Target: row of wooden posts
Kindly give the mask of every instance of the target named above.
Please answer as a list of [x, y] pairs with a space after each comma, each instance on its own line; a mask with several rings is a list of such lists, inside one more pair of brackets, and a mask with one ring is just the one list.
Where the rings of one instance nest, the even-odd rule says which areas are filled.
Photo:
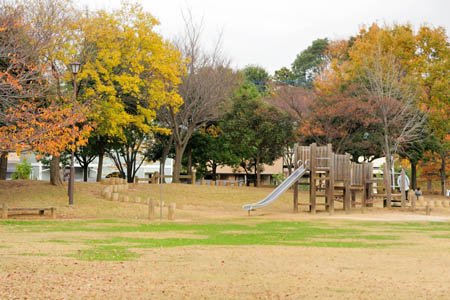
[[[102, 190], [102, 196], [108, 200], [132, 203], [143, 204], [148, 206], [148, 220], [155, 220], [155, 207], [161, 205], [160, 210], [160, 214], [162, 214], [162, 207], [165, 207], [164, 202], [160, 203], [150, 198], [145, 199], [147, 200], [142, 201], [141, 197], [138, 196], [134, 197], [130, 197], [127, 195], [120, 195], [120, 192], [128, 190], [128, 184], [120, 182], [116, 184], [109, 185]], [[168, 220], [175, 220], [176, 203], [170, 203], [167, 207], [167, 216]]]

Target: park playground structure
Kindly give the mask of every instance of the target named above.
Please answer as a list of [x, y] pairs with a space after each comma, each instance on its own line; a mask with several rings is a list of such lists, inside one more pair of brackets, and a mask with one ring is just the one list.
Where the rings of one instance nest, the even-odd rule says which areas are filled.
[[[244, 210], [251, 211], [268, 205], [274, 201], [284, 192], [293, 186], [293, 209], [296, 214], [299, 210], [299, 206], [307, 206], [312, 214], [316, 213], [318, 207], [322, 207], [332, 215], [335, 209], [335, 202], [342, 202], [344, 211], [348, 214], [352, 207], [360, 206], [362, 211], [378, 202], [382, 202], [384, 207], [390, 207], [395, 203], [400, 203], [402, 208], [406, 208], [409, 204], [406, 199], [405, 188], [405, 180], [403, 180], [400, 189], [400, 193], [388, 193], [387, 185], [387, 178], [383, 175], [388, 173], [385, 166], [382, 176], [374, 177], [373, 164], [368, 162], [360, 163], [352, 162], [350, 154], [337, 154], [332, 151], [332, 145], [318, 146], [314, 143], [309, 146], [296, 146], [294, 150], [295, 171], [265, 198], [257, 203], [243, 205]], [[299, 184], [309, 185], [309, 203], [300, 203], [298, 197], [298, 188]], [[301, 178], [309, 172], [309, 182], [300, 182]], [[411, 197], [410, 208], [415, 209], [415, 198]], [[400, 175], [405, 179], [404, 169]]]

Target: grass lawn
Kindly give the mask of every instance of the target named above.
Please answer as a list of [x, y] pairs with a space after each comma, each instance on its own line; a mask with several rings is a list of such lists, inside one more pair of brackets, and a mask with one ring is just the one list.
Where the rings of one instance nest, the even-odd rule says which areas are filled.
[[[324, 212], [313, 216], [307, 213], [291, 214], [291, 195], [289, 191], [273, 205], [248, 217], [241, 206], [264, 197], [271, 189], [167, 185], [161, 186], [141, 184], [126, 192], [132, 197], [148, 198], [158, 201], [161, 193], [166, 203], [177, 202], [176, 221], [166, 221], [166, 208], [161, 220], [148, 221], [146, 204], [105, 201], [100, 196], [102, 186], [95, 184], [77, 184], [74, 208], [67, 205], [66, 190], [40, 182], [0, 182], [0, 203], [6, 202], [10, 207], [45, 206], [57, 206], [58, 219], [54, 220], [40, 216], [19, 216], [0, 221], [0, 281], [3, 287], [0, 291], [0, 299], [30, 298], [35, 299], [106, 299], [275, 299], [323, 298], [336, 299], [448, 299], [450, 274], [450, 222], [418, 221], [413, 218], [423, 216], [423, 211], [415, 214], [373, 208], [363, 215], [356, 209], [350, 216], [338, 211], [334, 217]], [[450, 214], [443, 208], [435, 212], [445, 220]]]

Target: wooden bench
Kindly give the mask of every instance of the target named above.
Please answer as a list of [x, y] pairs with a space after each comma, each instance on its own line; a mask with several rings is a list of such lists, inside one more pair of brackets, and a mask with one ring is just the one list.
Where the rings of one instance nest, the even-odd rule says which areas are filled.
[[45, 211], [50, 211], [51, 218], [54, 219], [56, 218], [56, 208], [52, 207], [42, 208], [23, 208], [25, 207], [17, 208], [10, 208], [5, 204], [4, 204], [0, 207], [2, 207], [2, 211], [1, 215], [3, 219], [7, 219], [9, 215], [13, 215], [22, 214], [23, 212], [28, 213], [32, 213], [36, 212], [40, 215], [44, 215]]

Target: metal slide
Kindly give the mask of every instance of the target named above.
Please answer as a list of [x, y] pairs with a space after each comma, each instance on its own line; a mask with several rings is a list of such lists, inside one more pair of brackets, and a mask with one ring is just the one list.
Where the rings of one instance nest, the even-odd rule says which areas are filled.
[[261, 208], [273, 202], [283, 193], [302, 177], [307, 171], [307, 167], [303, 164], [298, 168], [287, 178], [277, 187], [266, 197], [262, 200], [256, 203], [250, 204], [243, 205], [243, 209], [248, 211], [256, 209]]

